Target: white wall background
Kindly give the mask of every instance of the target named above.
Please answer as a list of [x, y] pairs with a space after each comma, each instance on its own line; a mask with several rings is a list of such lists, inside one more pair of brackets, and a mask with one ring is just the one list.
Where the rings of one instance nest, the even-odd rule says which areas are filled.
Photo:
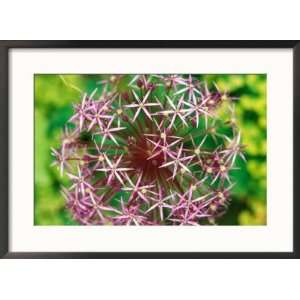
[[[299, 299], [299, 261], [267, 260], [239, 260], [159, 261], [80, 260], [76, 261], [50, 260], [21, 260], [17, 261], [0, 261], [0, 299], [52, 299], [152, 299], [252, 299]], [[0, 39], [299, 39], [299, 1], [264, 1], [260, 0], [244, 1], [237, 0], [215, 1], [211, 0], [201, 1], [161, 1], [134, 1], [130, 0], [122, 1], [64, 1], [60, 0], [44, 1], [34, 1], [0, 0]]]

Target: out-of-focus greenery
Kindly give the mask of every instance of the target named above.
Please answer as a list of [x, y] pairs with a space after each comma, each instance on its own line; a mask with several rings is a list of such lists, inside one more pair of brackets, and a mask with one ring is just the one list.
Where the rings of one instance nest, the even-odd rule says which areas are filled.
[[[231, 172], [236, 184], [233, 190], [231, 206], [228, 211], [217, 223], [221, 225], [266, 225], [266, 110], [266, 76], [262, 74], [230, 74], [199, 75], [200, 80], [206, 80], [211, 87], [214, 82], [223, 91], [228, 91], [231, 95], [240, 97], [236, 104], [237, 124], [241, 131], [243, 144], [246, 145], [245, 152], [247, 163], [237, 159], [237, 165], [241, 169]], [[60, 177], [58, 169], [51, 166], [53, 159], [50, 148], [59, 148], [63, 128], [72, 114], [72, 104], [80, 102], [80, 93], [77, 88], [90, 94], [98, 86], [97, 83], [104, 78], [100, 75], [63, 75], [65, 76], [40, 74], [35, 76], [35, 215], [34, 224], [39, 225], [71, 225], [76, 223], [65, 208], [65, 203], [60, 191], [61, 184], [67, 185], [68, 181], [66, 177]]]

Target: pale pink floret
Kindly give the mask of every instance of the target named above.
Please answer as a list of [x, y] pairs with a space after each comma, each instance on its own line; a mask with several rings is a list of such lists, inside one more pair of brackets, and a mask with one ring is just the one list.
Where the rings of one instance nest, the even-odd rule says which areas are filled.
[[170, 109], [162, 111], [157, 113], [159, 115], [163, 115], [167, 116], [172, 115], [172, 118], [169, 124], [168, 128], [172, 128], [174, 124], [176, 119], [179, 118], [185, 126], [188, 126], [185, 115], [184, 115], [188, 110], [183, 108], [184, 100], [184, 96], [182, 96], [179, 100], [177, 104], [177, 106], [175, 106], [174, 101], [167, 95], [166, 94], [166, 98], [170, 107]]
[[105, 142], [107, 138], [111, 139], [116, 145], [120, 145], [119, 144], [115, 136], [114, 137], [114, 133], [123, 130], [127, 128], [125, 127], [117, 127], [113, 128], [111, 127], [114, 120], [114, 115], [110, 120], [107, 126], [106, 126], [101, 130], [97, 132], [96, 133], [96, 134], [101, 135], [102, 139], [101, 144], [101, 148]]
[[191, 172], [187, 166], [186, 161], [191, 161], [191, 160], [194, 156], [195, 155], [187, 156], [182, 156], [183, 149], [183, 145], [182, 143], [176, 155], [174, 155], [170, 153], [171, 161], [166, 162], [159, 167], [162, 168], [170, 166], [173, 166], [173, 173], [172, 178], [174, 179], [178, 171], [179, 166], [180, 167], [189, 173], [191, 173]]
[[135, 108], [137, 109], [134, 116], [132, 121], [134, 122], [139, 115], [140, 112], [143, 111], [147, 117], [151, 120], [152, 120], [151, 112], [146, 108], [150, 107], [161, 106], [158, 102], [154, 102], [150, 103], [151, 102], [146, 102], [151, 92], [151, 90], [148, 91], [145, 96], [141, 99], [138, 96], [134, 90], [132, 90], [132, 92], [134, 96], [137, 103], [136, 104], [132, 104], [126, 105], [123, 107], [130, 108]]
[[122, 178], [124, 176], [123, 173], [129, 171], [133, 170], [132, 168], [122, 167], [120, 166], [123, 155], [120, 156], [116, 161], [116, 162], [111, 161], [107, 156], [108, 155], [105, 155], [105, 159], [109, 167], [97, 169], [97, 171], [99, 171], [106, 172], [108, 175], [107, 184], [110, 184], [112, 180], [112, 179], [117, 178], [122, 185], [124, 185], [124, 182]]

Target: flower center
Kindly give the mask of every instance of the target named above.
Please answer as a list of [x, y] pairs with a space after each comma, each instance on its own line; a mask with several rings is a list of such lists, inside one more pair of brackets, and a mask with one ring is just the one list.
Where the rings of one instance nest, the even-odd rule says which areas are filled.
[[226, 167], [223, 165], [220, 166], [220, 171], [223, 172], [227, 171], [226, 170]]

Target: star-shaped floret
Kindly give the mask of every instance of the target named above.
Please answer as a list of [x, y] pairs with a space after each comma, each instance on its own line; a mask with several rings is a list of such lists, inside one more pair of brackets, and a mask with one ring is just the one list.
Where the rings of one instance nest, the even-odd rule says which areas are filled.
[[136, 104], [132, 104], [126, 105], [123, 107], [130, 108], [137, 108], [136, 112], [133, 119], [133, 123], [135, 121], [141, 111], [143, 111], [147, 117], [151, 120], [152, 120], [152, 118], [151, 114], [147, 109], [147, 107], [161, 106], [161, 104], [157, 102], [153, 103], [147, 102], [147, 100], [151, 92], [151, 90], [148, 90], [145, 96], [141, 99], [139, 97], [133, 89], [132, 92], [134, 96], [137, 103]]
[[212, 184], [213, 184], [219, 179], [217, 178], [226, 179], [230, 184], [231, 182], [229, 175], [229, 171], [231, 170], [238, 169], [236, 168], [231, 168], [228, 164], [224, 163], [225, 164], [220, 164], [216, 167], [215, 167], [213, 171], [214, 173], [214, 177], [211, 183]]
[[[147, 90], [150, 89], [150, 90], [154, 88], [155, 85], [152, 83], [151, 82], [153, 75], [135, 75], [129, 83], [128, 86], [132, 87], [133, 88], [139, 88], [143, 87]], [[136, 82], [136, 86], [135, 84]]]
[[191, 75], [189, 75], [189, 78], [182, 82], [180, 83], [185, 86], [185, 87], [175, 93], [174, 95], [178, 95], [182, 94], [184, 95], [187, 91], [188, 93], [188, 99], [191, 103], [193, 101], [195, 104], [197, 96], [202, 96], [202, 95], [201, 91], [197, 88]]
[[[175, 145], [182, 140], [182, 137], [175, 136], [170, 134], [170, 129], [163, 127], [164, 121], [162, 121], [158, 126], [158, 124], [155, 119], [154, 122], [157, 128], [158, 133], [144, 134], [145, 136], [154, 138], [154, 140], [152, 140], [148, 138], [147, 139], [150, 143], [154, 145], [152, 152], [153, 152], [159, 148], [160, 150], [149, 157], [148, 159], [150, 159], [158, 155], [162, 152], [166, 153], [167, 155], [167, 151], [170, 151], [171, 147]], [[170, 140], [175, 140], [171, 143]], [[166, 160], [166, 155], [164, 156]]]
[[76, 112], [69, 120], [69, 122], [74, 122], [75, 120], [79, 120], [79, 129], [81, 132], [83, 125], [83, 124], [86, 118], [86, 114], [87, 108], [86, 104], [87, 94], [84, 94], [81, 104], [75, 107], [76, 111]]
[[160, 155], [162, 152], [164, 156], [164, 160], [168, 160], [167, 159], [168, 156], [172, 158], [173, 157], [172, 154], [174, 155], [175, 153], [176, 152], [170, 149], [177, 144], [181, 140], [176, 140], [171, 143], [164, 142], [160, 140], [156, 142], [153, 141], [147, 138], [147, 139], [150, 143], [154, 145], [153, 149], [152, 150], [152, 154], [146, 159], [149, 160], [150, 160], [159, 155]]
[[235, 131], [237, 128], [237, 120], [235, 110], [235, 105], [234, 107], [231, 103], [229, 106], [228, 104], [229, 115], [230, 113], [230, 119], [225, 122], [225, 124], [229, 124]]
[[168, 127], [168, 128], [172, 128], [177, 117], [179, 117], [185, 126], [189, 126], [188, 125], [183, 114], [184, 113], [188, 111], [188, 110], [183, 108], [184, 96], [182, 96], [179, 100], [177, 104], [177, 106], [175, 106], [173, 100], [172, 101], [168, 95], [166, 95], [166, 98], [168, 102], [171, 109], [162, 111], [157, 113], [156, 114], [168, 116], [169, 114], [173, 115], [170, 123]]
[[165, 220], [164, 219], [164, 214], [163, 209], [165, 208], [169, 208], [170, 210], [173, 206], [167, 203], [168, 200], [172, 198], [174, 198], [174, 194], [170, 194], [170, 195], [164, 197], [163, 195], [163, 191], [160, 185], [158, 185], [158, 192], [157, 197], [156, 197], [151, 200], [155, 203], [144, 213], [147, 214], [157, 208], [159, 209], [160, 217], [161, 221]]
[[79, 130], [81, 131], [83, 127], [84, 122], [87, 118], [87, 112], [90, 110], [91, 106], [91, 102], [93, 98], [97, 91], [97, 89], [96, 88], [88, 98], [86, 92], [83, 96], [81, 103], [81, 105], [76, 105], [75, 108], [76, 112], [69, 120], [69, 122], [73, 122], [77, 120], [79, 121]]
[[219, 152], [223, 154], [224, 154], [225, 163], [230, 163], [230, 166], [233, 166], [235, 162], [237, 156], [239, 156], [245, 161], [247, 160], [242, 152], [242, 148], [243, 150], [244, 146], [240, 144], [241, 136], [240, 132], [238, 132], [236, 136], [235, 135], [233, 139], [231, 139], [226, 136], [224, 136], [225, 138], [229, 143], [228, 148]]
[[134, 198], [137, 194], [144, 202], [149, 203], [150, 199], [148, 199], [147, 194], [151, 194], [155, 196], [158, 195], [150, 189], [156, 186], [154, 184], [142, 185], [141, 184], [140, 186], [143, 175], [144, 174], [140, 174], [135, 184], [132, 181], [128, 175], [127, 174], [125, 175], [128, 183], [129, 183], [129, 187], [123, 187], [122, 190], [127, 191], [131, 191], [131, 193], [130, 197], [128, 201], [130, 203]]
[[197, 129], [199, 125], [199, 120], [201, 116], [203, 116], [205, 117], [205, 121], [206, 127], [207, 129], [208, 117], [213, 117], [213, 116], [209, 111], [208, 107], [205, 105], [205, 101], [196, 101], [192, 103], [184, 101], [182, 102], [190, 108], [186, 109], [187, 113], [183, 116], [185, 117], [189, 116], [192, 114], [194, 114], [194, 118], [196, 119], [196, 125]]
[[105, 141], [108, 137], [117, 145], [119, 145], [119, 144], [113, 134], [115, 132], [126, 129], [126, 127], [121, 127], [111, 128], [112, 124], [114, 120], [114, 115], [110, 120], [107, 126], [105, 127], [100, 131], [97, 133], [100, 134], [102, 136], [101, 147], [102, 147]]
[[229, 201], [230, 194], [230, 190], [235, 186], [235, 183], [234, 183], [229, 186], [225, 188], [224, 187], [215, 191], [211, 192], [213, 195], [210, 200], [213, 201], [217, 200], [219, 204], [226, 207]]
[[[163, 81], [163, 84], [167, 89], [174, 88], [174, 90], [177, 90], [177, 85], [180, 84], [184, 84], [186, 80], [177, 74], [172, 75], [172, 74], [170, 75], [155, 75], [155, 77], [156, 77]], [[158, 84], [158, 85], [162, 85], [162, 84]]]
[[65, 126], [64, 130], [63, 130], [61, 139], [62, 141], [62, 150], [66, 151], [67, 149], [68, 153], [70, 153], [74, 152], [73, 146], [77, 143], [77, 140], [80, 135], [79, 130], [75, 128], [76, 129], [72, 130], [66, 126]]
[[108, 110], [108, 106], [110, 102], [111, 101], [106, 101], [103, 103], [101, 102], [95, 103], [92, 105], [88, 113], [86, 113], [86, 120], [87, 118], [90, 122], [88, 129], [89, 132], [96, 124], [98, 125], [100, 129], [103, 129], [105, 126], [104, 122], [103, 124], [103, 119], [107, 120], [112, 118], [112, 116], [111, 115], [107, 115], [106, 112]]
[[63, 187], [62, 191], [61, 192], [63, 197], [65, 198], [67, 207], [71, 210], [72, 214], [75, 219], [80, 221], [80, 223], [85, 224], [89, 223], [86, 221], [88, 216], [89, 216], [91, 209], [91, 205], [86, 196], [82, 196], [76, 189], [74, 192], [71, 192], [67, 189]]
[[74, 188], [84, 196], [85, 196], [86, 190], [86, 189], [90, 190], [94, 190], [94, 188], [91, 184], [91, 183], [86, 180], [88, 176], [83, 174], [81, 169], [80, 168], [78, 163], [77, 168], [78, 174], [77, 176], [73, 174], [69, 173], [67, 173], [68, 177], [73, 180], [74, 184], [70, 187], [70, 190], [74, 189]]
[[[189, 188], [192, 193], [195, 192], [199, 192], [199, 189], [204, 186], [204, 182], [209, 178], [206, 176], [205, 176], [200, 180], [196, 179], [196, 177], [194, 177], [194, 179], [192, 183], [190, 184]], [[202, 198], [202, 197], [198, 198], [197, 198], [192, 202], [196, 202], [203, 199]], [[209, 194], [205, 196], [206, 198]]]
[[118, 211], [118, 215], [112, 218], [115, 224], [120, 225], [141, 225], [146, 224], [147, 220], [146, 216], [142, 215], [139, 209], [139, 205], [125, 205], [125, 204], [122, 197], [121, 198], [121, 211]]
[[198, 205], [189, 199], [186, 199], [186, 197], [187, 196], [178, 194], [179, 200], [178, 204], [174, 207], [168, 219], [169, 220], [180, 225], [199, 225], [199, 221], [201, 218], [205, 218], [209, 217], [209, 215], [205, 213], [204, 213], [199, 209]]
[[198, 206], [201, 211], [210, 214], [210, 217], [214, 217], [216, 214], [220, 213], [220, 210], [227, 207], [230, 200], [229, 198], [230, 196], [230, 191], [235, 184], [234, 183], [232, 184], [226, 188], [222, 187], [222, 188], [216, 190], [212, 190], [207, 196], [209, 196], [207, 198], [200, 202]]
[[173, 165], [173, 173], [172, 178], [174, 179], [177, 173], [178, 169], [179, 166], [189, 173], [191, 173], [191, 172], [183, 162], [190, 160], [194, 157], [194, 155], [185, 157], [183, 156], [182, 155], [183, 148], [183, 144], [181, 144], [176, 156], [170, 153], [170, 155], [173, 160], [165, 163], [160, 166], [160, 168], [167, 167]]
[[105, 152], [100, 145], [100, 148], [99, 146], [95, 141], [94, 143], [95, 147], [97, 151], [97, 153], [95, 154], [89, 154], [90, 159], [95, 162], [95, 165], [93, 167], [94, 170], [99, 168], [99, 166], [100, 166], [104, 167], [105, 159]]
[[184, 194], [176, 193], [179, 199], [177, 205], [173, 208], [171, 213], [168, 219], [172, 221], [181, 225], [199, 225], [199, 219], [208, 217], [210, 216], [199, 208], [199, 203], [205, 200], [209, 195], [204, 195], [194, 199], [193, 198], [194, 187], [190, 185], [190, 188]]
[[114, 107], [114, 111], [117, 119], [117, 124], [119, 128], [121, 125], [121, 121], [123, 120], [122, 117], [124, 117], [124, 113], [122, 103], [122, 95], [119, 95], [118, 106], [116, 107]]
[[68, 158], [66, 154], [65, 156], [65, 149], [66, 148], [62, 147], [61, 152], [60, 152], [53, 148], [51, 148], [52, 153], [51, 153], [56, 159], [53, 163], [52, 165], [58, 165], [59, 170], [60, 172], [60, 176], [62, 176], [64, 171], [64, 169], [67, 165], [67, 168], [69, 165], [67, 161]]
[[103, 214], [103, 210], [105, 212], [113, 212], [117, 213], [118, 211], [112, 207], [103, 204], [103, 195], [99, 197], [91, 191], [89, 191], [88, 195], [89, 199], [92, 209], [90, 213], [89, 220], [94, 214], [98, 214], [97, 215], [103, 224], [107, 220]]
[[111, 183], [112, 179], [117, 178], [122, 185], [124, 185], [124, 183], [122, 177], [123, 172], [134, 170], [131, 168], [121, 167], [119, 166], [121, 162], [123, 155], [123, 153], [117, 160], [116, 162], [112, 162], [107, 156], [108, 155], [104, 155], [106, 161], [109, 167], [97, 169], [97, 171], [101, 171], [106, 172], [109, 174], [107, 182], [107, 184]]
[[[172, 152], [174, 155], [174, 151], [171, 150], [173, 146], [174, 146], [182, 140], [182, 138], [180, 137], [174, 136], [169, 134], [169, 130], [165, 129], [167, 128], [161, 129], [161, 125], [159, 128], [159, 132], [156, 134], [145, 134], [145, 136], [153, 137], [157, 139], [157, 141], [152, 140], [148, 138], [147, 137], [147, 141], [154, 145], [153, 149], [152, 150], [152, 154], [147, 159], [149, 160], [157, 156], [161, 153], [165, 154], [164, 155], [164, 159], [166, 160], [168, 155], [169, 156]], [[169, 140], [173, 140], [172, 142]]]
[[202, 147], [205, 142], [207, 138], [207, 136], [206, 134], [198, 145], [196, 144], [194, 139], [192, 135], [190, 135], [190, 137], [193, 147], [193, 149], [185, 149], [185, 151], [190, 152], [192, 152], [198, 159], [198, 163], [199, 161], [201, 165], [202, 163], [201, 154], [208, 153], [203, 151], [202, 152]]
[[[217, 92], [220, 96], [220, 100], [223, 101], [235, 101], [239, 99], [240, 98], [236, 97], [230, 96], [227, 90], [224, 90], [223, 93], [215, 82], [213, 83], [217, 91]], [[211, 94], [208, 89], [207, 84], [205, 81], [205, 91], [206, 95], [207, 95]]]

